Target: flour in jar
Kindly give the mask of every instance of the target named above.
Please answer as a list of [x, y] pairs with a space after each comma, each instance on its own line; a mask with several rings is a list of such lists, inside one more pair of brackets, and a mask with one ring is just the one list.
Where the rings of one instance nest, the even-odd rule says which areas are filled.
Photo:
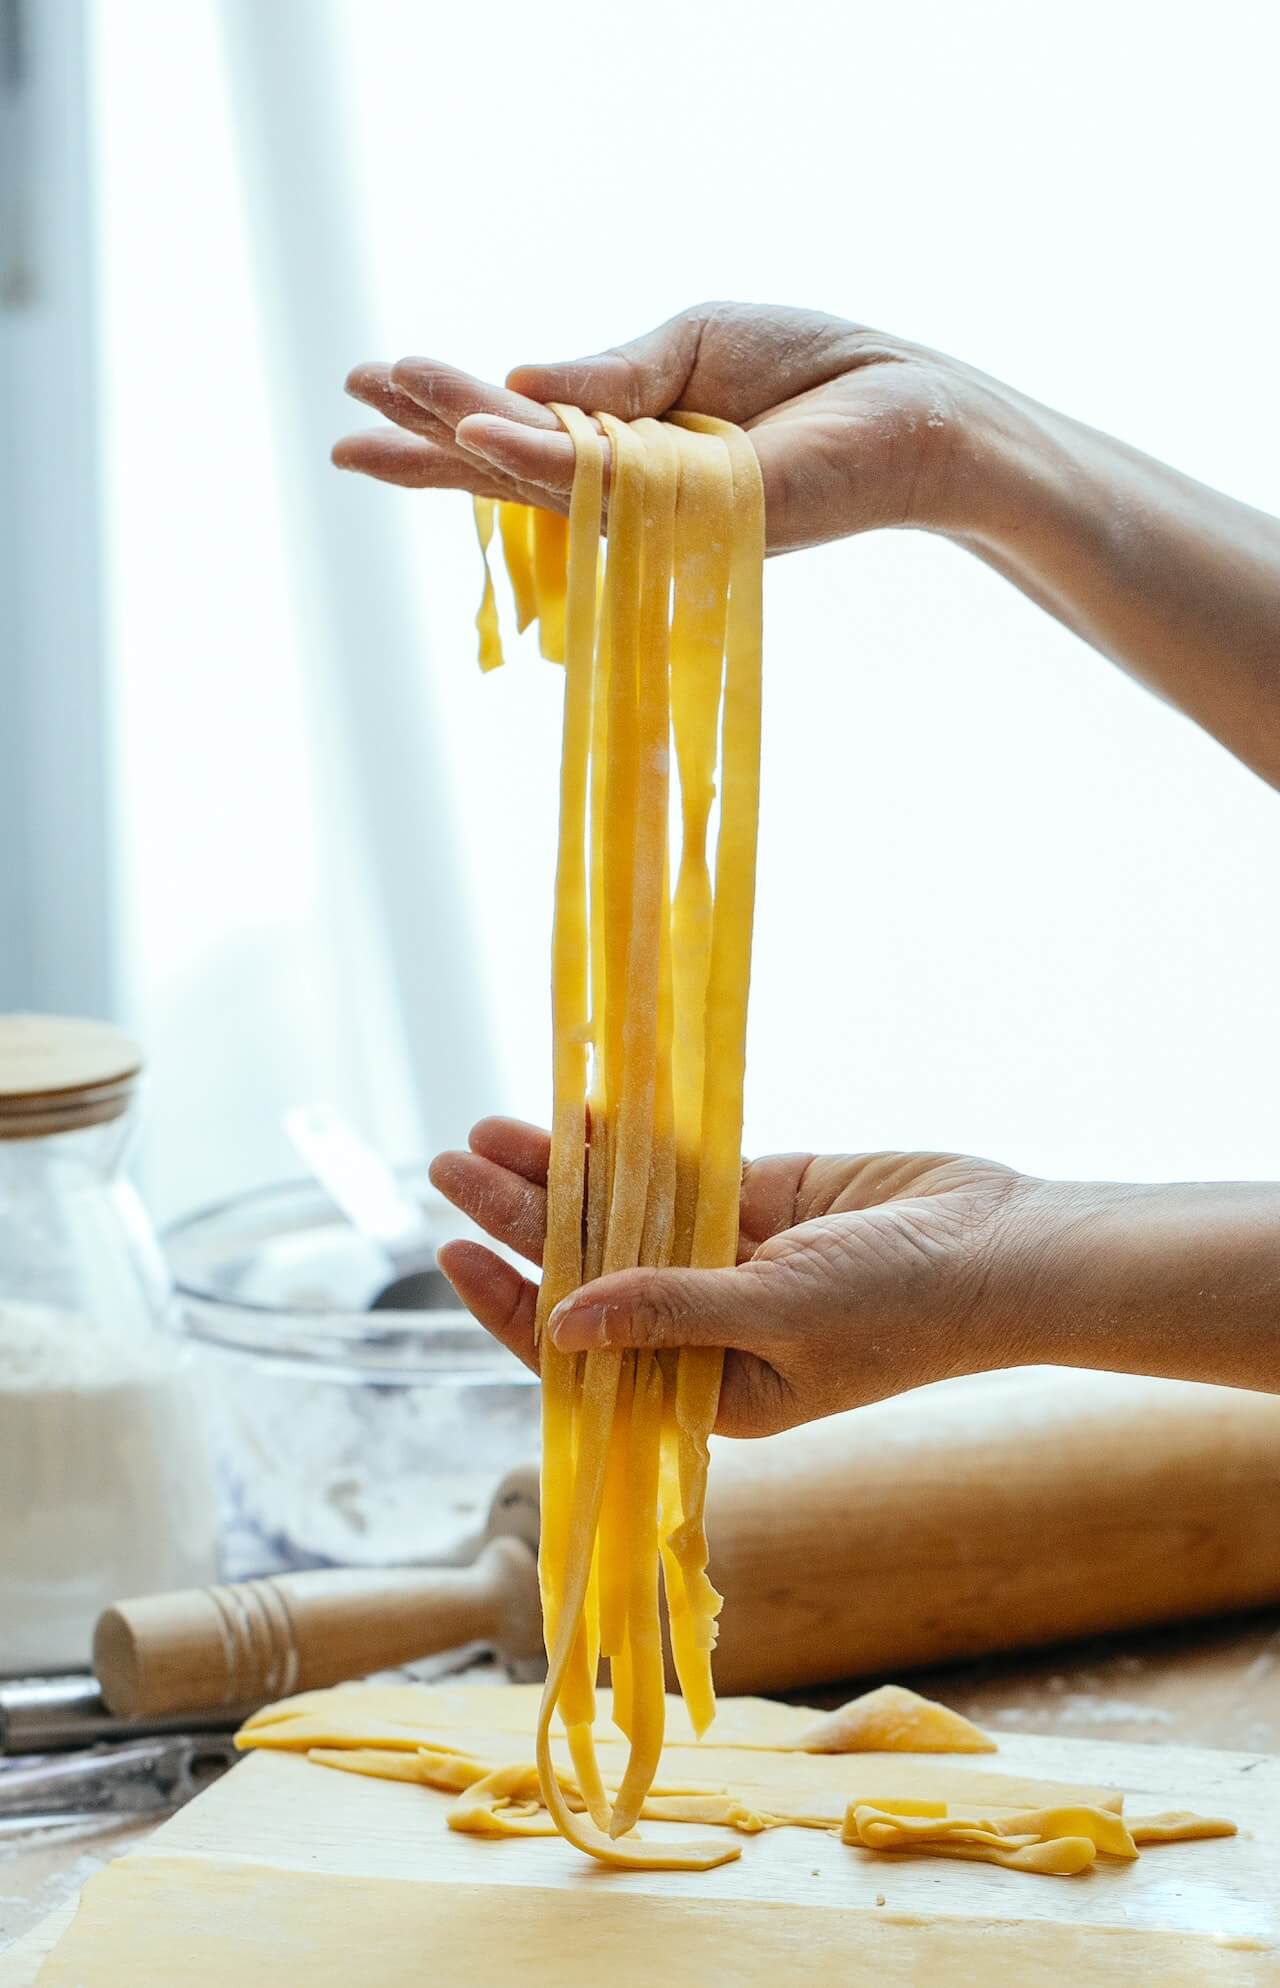
[[124, 1333], [80, 1313], [0, 1299], [0, 1675], [88, 1667], [94, 1622], [103, 1606], [131, 1595], [206, 1583], [217, 1578], [217, 1521], [201, 1407], [184, 1347], [157, 1331]]

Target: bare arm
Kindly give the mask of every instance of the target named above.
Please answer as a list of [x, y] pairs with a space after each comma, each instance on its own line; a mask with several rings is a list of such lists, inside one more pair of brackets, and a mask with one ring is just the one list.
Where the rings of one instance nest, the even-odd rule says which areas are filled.
[[959, 475], [954, 535], [1046, 609], [1166, 700], [1182, 709], [1271, 784], [1280, 786], [1280, 523], [1111, 438], [989, 382], [974, 383], [970, 466]]

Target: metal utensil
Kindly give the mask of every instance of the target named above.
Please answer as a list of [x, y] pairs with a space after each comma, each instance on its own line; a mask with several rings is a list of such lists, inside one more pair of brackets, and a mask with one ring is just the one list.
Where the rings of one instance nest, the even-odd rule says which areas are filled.
[[204, 1790], [233, 1764], [237, 1756], [231, 1736], [184, 1734], [148, 1738], [120, 1745], [105, 1745], [70, 1754], [35, 1758], [28, 1764], [0, 1768], [0, 1834], [5, 1835], [172, 1811]]
[[393, 1275], [369, 1306], [370, 1310], [456, 1309], [457, 1300], [447, 1279], [435, 1264], [435, 1242], [422, 1208], [405, 1194], [389, 1164], [336, 1113], [325, 1107], [309, 1106], [290, 1109], [284, 1117], [285, 1130], [307, 1166], [354, 1226], [380, 1248]]
[[232, 1732], [261, 1702], [143, 1718], [118, 1717], [109, 1711], [95, 1676], [77, 1673], [61, 1676], [34, 1678], [0, 1684], [0, 1764], [9, 1756], [42, 1755], [70, 1748], [85, 1749], [106, 1741], [128, 1741], [172, 1735]]

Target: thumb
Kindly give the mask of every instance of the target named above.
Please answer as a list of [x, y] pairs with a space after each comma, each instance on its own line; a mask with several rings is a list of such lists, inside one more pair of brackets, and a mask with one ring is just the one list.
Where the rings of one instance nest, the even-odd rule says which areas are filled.
[[730, 1269], [634, 1268], [596, 1279], [560, 1302], [547, 1321], [552, 1342], [559, 1351], [589, 1351], [603, 1348], [661, 1350], [690, 1346], [732, 1347], [750, 1351], [763, 1341], [776, 1317], [774, 1266], [764, 1262], [750, 1262]]
[[[508, 375], [507, 385], [513, 408], [522, 403], [560, 402], [629, 420], [663, 414], [680, 399], [695, 364], [704, 313], [690, 310], [632, 342], [596, 356], [555, 364], [518, 367]], [[503, 409], [473, 413], [459, 421], [453, 433], [460, 446], [523, 482], [565, 495], [572, 485], [576, 452], [569, 435], [549, 432]], [[608, 489], [611, 450], [605, 445], [605, 482]]]
[[695, 364], [703, 320], [701, 311], [687, 311], [631, 342], [595, 356], [555, 364], [520, 366], [507, 376], [510, 390], [540, 402], [558, 401], [572, 404], [594, 413], [605, 412], [627, 420], [663, 414], [679, 400]]

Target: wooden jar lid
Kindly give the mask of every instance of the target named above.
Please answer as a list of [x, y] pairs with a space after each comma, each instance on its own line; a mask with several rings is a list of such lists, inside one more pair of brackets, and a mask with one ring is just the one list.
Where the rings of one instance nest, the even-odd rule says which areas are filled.
[[22, 1014], [0, 1014], [0, 1139], [28, 1138], [107, 1122], [124, 1114], [144, 1062], [137, 1044], [114, 1026], [90, 1020]]

